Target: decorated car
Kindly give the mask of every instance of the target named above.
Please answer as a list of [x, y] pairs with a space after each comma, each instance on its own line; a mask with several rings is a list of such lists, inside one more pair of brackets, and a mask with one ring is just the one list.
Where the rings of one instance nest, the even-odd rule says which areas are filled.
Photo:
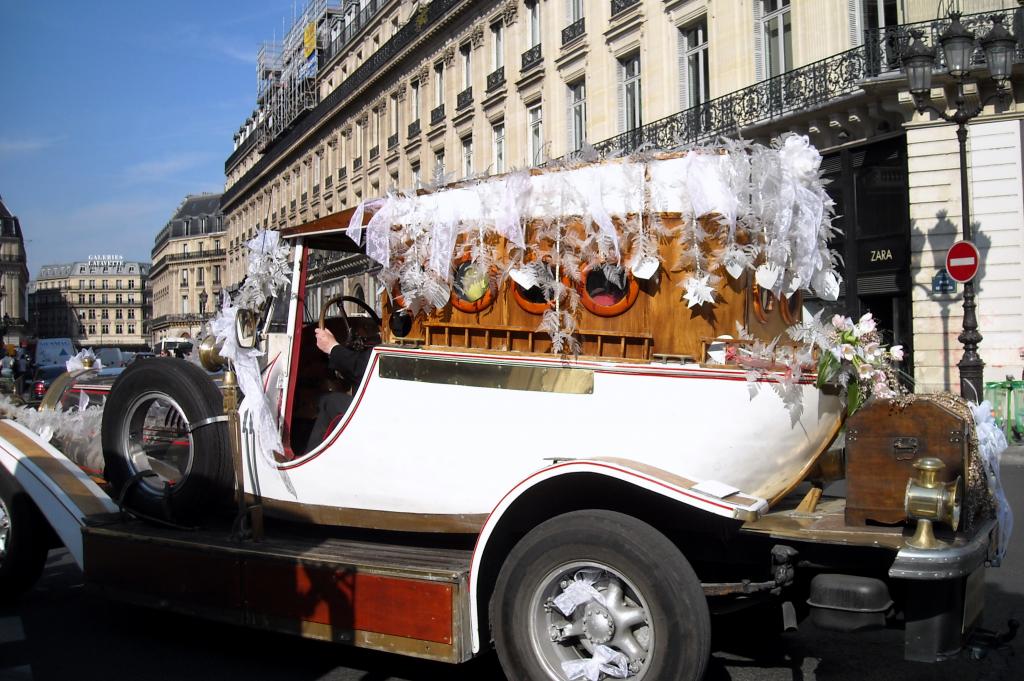
[[[464, 661], [494, 645], [510, 679], [699, 679], [709, 658], [711, 613], [771, 602], [792, 626], [809, 611], [821, 625], [848, 631], [906, 622], [908, 658], [935, 662], [959, 651], [978, 623], [984, 568], [1004, 555], [1010, 517], [997, 478], [999, 443], [982, 416], [957, 398], [906, 395], [896, 378], [901, 349], [881, 347], [874, 320], [806, 314], [803, 299], [836, 300], [841, 281], [830, 249], [832, 205], [819, 178], [820, 155], [803, 138], [790, 135], [768, 146], [747, 143], [597, 162], [583, 160], [379, 199], [281, 232], [261, 231], [251, 243], [247, 278], [234, 298], [225, 297], [194, 362], [163, 357], [133, 363], [113, 382], [102, 407], [102, 486], [69, 479], [92, 509], [66, 514], [38, 489], [30, 496], [97, 585], [119, 594], [236, 621], [452, 662]], [[0, 459], [18, 482], [29, 479], [33, 458], [64, 456], [29, 430], [3, 422], [0, 436], [35, 453]], [[349, 262], [379, 268], [380, 298], [372, 303], [335, 293]], [[844, 477], [850, 493], [832, 497], [828, 484]], [[117, 558], [131, 546], [131, 578]], [[846, 420], [846, 449], [832, 447]]]

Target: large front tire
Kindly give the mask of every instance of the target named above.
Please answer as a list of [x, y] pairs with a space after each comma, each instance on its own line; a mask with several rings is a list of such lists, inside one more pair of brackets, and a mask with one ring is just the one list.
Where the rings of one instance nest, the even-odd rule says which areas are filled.
[[113, 487], [115, 499], [124, 496], [125, 506], [146, 515], [176, 522], [195, 522], [202, 519], [212, 507], [228, 500], [233, 489], [233, 473], [227, 424], [209, 421], [224, 412], [221, 393], [202, 369], [184, 360], [161, 358], [134, 363], [122, 373], [112, 387], [103, 412], [102, 437], [106, 479]]
[[46, 521], [34, 503], [14, 477], [6, 469], [0, 468], [0, 605], [9, 604], [31, 588], [42, 572], [49, 548], [52, 534]]
[[[710, 651], [710, 616], [699, 579], [681, 552], [660, 532], [633, 517], [601, 509], [566, 513], [543, 523], [526, 535], [514, 548], [500, 571], [491, 603], [491, 628], [499, 658], [510, 679], [562, 681], [567, 678], [562, 663], [591, 658], [598, 644], [627, 656], [629, 679], [636, 681], [697, 681], [703, 677]], [[567, 617], [553, 602], [573, 581], [590, 582], [600, 597], [580, 604]]]

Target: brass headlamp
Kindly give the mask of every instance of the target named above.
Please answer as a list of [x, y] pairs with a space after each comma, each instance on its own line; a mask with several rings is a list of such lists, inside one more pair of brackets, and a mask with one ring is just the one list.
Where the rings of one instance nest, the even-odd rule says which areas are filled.
[[912, 547], [922, 549], [938, 548], [939, 543], [934, 534], [933, 522], [945, 522], [956, 532], [959, 525], [962, 497], [961, 488], [962, 482], [959, 476], [951, 482], [938, 481], [938, 474], [946, 466], [939, 458], [927, 457], [915, 461], [914, 466], [918, 474], [908, 481], [905, 494], [905, 510], [908, 518], [917, 521], [916, 531], [907, 544]]

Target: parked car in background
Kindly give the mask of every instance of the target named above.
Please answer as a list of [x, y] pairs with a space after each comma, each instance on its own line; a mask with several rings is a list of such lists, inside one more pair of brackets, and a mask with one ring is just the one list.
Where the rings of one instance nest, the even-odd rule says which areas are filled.
[[124, 353], [119, 348], [101, 348], [95, 351], [96, 356], [101, 362], [104, 367], [124, 367], [128, 363]]
[[54, 364], [52, 365], [37, 367], [33, 376], [26, 400], [31, 403], [38, 403], [42, 400], [53, 381], [67, 371], [64, 364]]
[[145, 359], [150, 359], [156, 356], [153, 352], [136, 352], [131, 360], [134, 361]]

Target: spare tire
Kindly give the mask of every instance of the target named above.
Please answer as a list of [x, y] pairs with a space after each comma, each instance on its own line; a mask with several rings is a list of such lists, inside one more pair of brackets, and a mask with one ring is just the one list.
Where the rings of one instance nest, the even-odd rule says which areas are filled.
[[193, 523], [206, 516], [212, 507], [229, 500], [234, 486], [229, 436], [226, 423], [208, 421], [223, 413], [222, 395], [208, 375], [198, 366], [180, 359], [162, 358], [131, 364], [116, 380], [104, 407], [102, 426], [102, 441], [106, 479], [112, 486], [115, 500], [123, 496], [125, 508], [172, 522]]

